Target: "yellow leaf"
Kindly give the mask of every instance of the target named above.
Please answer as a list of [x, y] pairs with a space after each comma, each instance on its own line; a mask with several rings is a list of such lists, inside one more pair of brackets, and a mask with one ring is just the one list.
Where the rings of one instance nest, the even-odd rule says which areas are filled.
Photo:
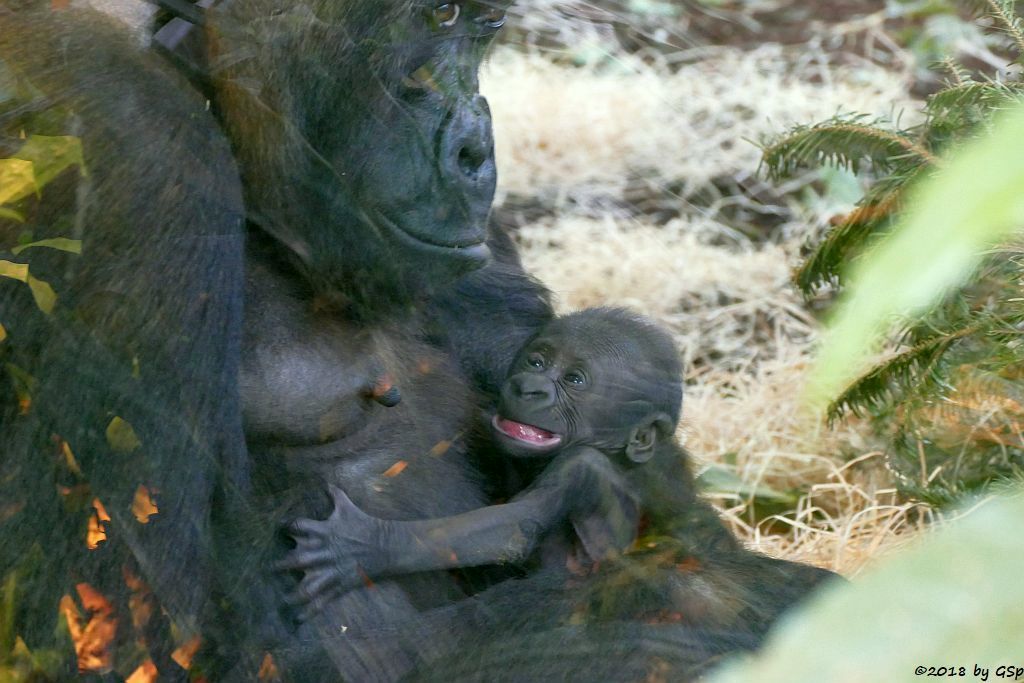
[[435, 457], [439, 457], [445, 454], [451, 447], [453, 442], [450, 440], [441, 440], [430, 449], [429, 454]]
[[125, 679], [125, 683], [156, 683], [160, 680], [159, 676], [159, 672], [151, 658], [146, 660], [136, 668], [134, 672]]
[[31, 290], [37, 306], [46, 314], [50, 314], [54, 308], [57, 298], [55, 292], [49, 284], [36, 278], [29, 274], [26, 281]]
[[77, 254], [81, 254], [82, 246], [82, 241], [66, 238], [54, 238], [50, 239], [46, 239], [14, 247], [11, 251], [16, 257], [23, 251], [30, 248], [45, 247]]
[[13, 156], [20, 160], [24, 160], [34, 163], [35, 189], [40, 190], [70, 166], [79, 166], [82, 175], [86, 175], [80, 138], [69, 136], [51, 136], [31, 135], [26, 142]]
[[132, 505], [132, 512], [138, 522], [142, 524], [147, 524], [151, 516], [159, 513], [158, 507], [152, 497], [149, 489], [145, 486], [140, 484], [135, 493]]
[[79, 476], [83, 475], [81, 469], [67, 441], [61, 441], [61, 450], [65, 460], [65, 462], [70, 471]]
[[65, 617], [78, 660], [78, 669], [82, 672], [107, 672], [113, 668], [113, 647], [117, 633], [118, 620], [114, 607], [108, 599], [89, 584], [83, 582], [75, 585], [84, 613], [78, 609], [74, 600], [66, 595], [60, 600], [60, 608]]
[[0, 159], [0, 205], [14, 202], [35, 192], [36, 188], [36, 182], [33, 162], [20, 159]]
[[278, 680], [280, 675], [271, 654], [267, 653], [262, 661], [261, 666], [257, 674], [257, 678], [259, 681]]
[[192, 661], [199, 649], [202, 643], [199, 636], [195, 636], [191, 639], [183, 644], [172, 653], [172, 657], [183, 669], [189, 669]]
[[24, 282], [28, 279], [28, 264], [15, 263], [10, 261], [0, 260], [0, 277], [6, 277], [15, 279]]
[[106, 526], [111, 520], [105, 508], [99, 499], [95, 498], [92, 503], [94, 510], [94, 514], [90, 515], [87, 529], [86, 542], [88, 550], [95, 550], [99, 547], [101, 543], [107, 540]]
[[384, 477], [392, 478], [398, 475], [405, 470], [408, 465], [406, 461], [400, 460], [386, 470], [383, 474]]
[[0, 342], [2, 342], [7, 338], [7, 334], [6, 330], [2, 324], [0, 324]]
[[124, 453], [130, 452], [140, 447], [141, 443], [130, 424], [126, 421], [119, 417], [114, 417], [109, 424], [106, 430], [106, 435], [107, 441], [110, 446], [115, 452]]

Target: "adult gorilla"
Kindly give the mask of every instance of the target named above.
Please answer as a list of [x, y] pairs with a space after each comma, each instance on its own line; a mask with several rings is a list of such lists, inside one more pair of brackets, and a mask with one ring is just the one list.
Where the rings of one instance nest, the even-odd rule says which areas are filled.
[[[279, 614], [285, 589], [269, 568], [278, 549], [275, 532], [292, 516], [318, 514], [316, 491], [332, 480], [375, 514], [405, 518], [453, 514], [485, 503], [481, 478], [466, 457], [465, 436], [480, 389], [489, 391], [518, 345], [550, 314], [545, 291], [522, 273], [511, 247], [484, 234], [495, 182], [490, 116], [477, 85], [477, 67], [503, 16], [502, 7], [483, 4], [244, 0], [213, 8], [205, 28], [207, 79], [197, 89], [162, 57], [138, 47], [122, 28], [90, 12], [0, 8], [3, 155], [33, 160], [34, 135], [81, 137], [87, 175], [67, 171], [22, 205], [25, 222], [3, 222], [3, 248], [58, 237], [82, 239], [81, 256], [38, 247], [16, 258], [57, 292], [57, 306], [44, 315], [23, 283], [4, 279], [0, 320], [6, 329], [2, 483], [13, 504], [0, 519], [5, 547], [0, 574], [21, 568], [19, 611], [30, 646], [52, 629], [67, 581], [87, 581], [117, 599], [120, 564], [130, 559], [176, 622], [197, 629], [227, 652], [262, 658], [261, 649], [283, 652], [277, 665], [320, 681], [308, 663], [294, 664], [297, 636]], [[356, 596], [340, 607], [355, 635], [360, 620], [390, 620], [409, 607], [398, 588]], [[83, 537], [93, 495], [113, 518], [106, 545], [90, 553]], [[411, 580], [418, 608], [449, 598], [457, 588], [447, 575]], [[160, 512], [143, 526], [130, 513], [140, 485], [154, 494]], [[341, 647], [332, 647], [349, 678], [364, 680], [372, 669]], [[384, 382], [393, 383], [402, 395], [379, 396]], [[39, 573], [39, 551], [52, 571]]]
[[[483, 649], [509, 630], [520, 631], [525, 676], [559, 670], [530, 651], [557, 655], [579, 640], [577, 664], [593, 665], [593, 654], [628, 648], [630, 664], [700, 668], [714, 653], [754, 641], [717, 638], [706, 629], [651, 637], [642, 629], [562, 633], [563, 646], [547, 636], [580, 612], [560, 576], [502, 582], [474, 598], [462, 599], [488, 577], [425, 574], [361, 589], [323, 606], [315, 620], [297, 626], [285, 602], [296, 581], [271, 569], [288, 546], [279, 530], [294, 518], [326, 515], [325, 484], [337, 484], [367, 513], [395, 519], [442, 517], [483, 506], [490, 496], [468, 446], [476, 409], [492, 399], [514, 351], [551, 315], [545, 291], [523, 273], [509, 241], [484, 232], [495, 181], [489, 113], [477, 87], [477, 67], [503, 16], [503, 2], [304, 0], [230, 0], [200, 14], [192, 5], [167, 0], [180, 14], [205, 25], [180, 40], [180, 19], [165, 26], [171, 60], [141, 47], [120, 27], [88, 11], [59, 11], [0, 0], [0, 157], [32, 161], [41, 195], [27, 194], [0, 214], [0, 291], [1, 361], [6, 369], [0, 407], [4, 456], [0, 462], [0, 576], [10, 577], [4, 605], [30, 649], [53, 640], [59, 597], [86, 583], [99, 590], [122, 618], [113, 658], [97, 668], [132, 668], [139, 660], [132, 627], [165, 678], [184, 674], [171, 659], [172, 645], [194, 631], [204, 638], [203, 670], [209, 680], [253, 680], [268, 651], [286, 680], [393, 679], [426, 658], [461, 666], [444, 634], [469, 624]], [[709, 627], [756, 633], [810, 583], [746, 557], [712, 583], [724, 601], [744, 606]], [[672, 604], [678, 580], [654, 581], [645, 597], [624, 590], [628, 570], [586, 585], [586, 598], [625, 623], [641, 612], [630, 605]], [[84, 539], [97, 500], [111, 517], [104, 544], [90, 551]], [[78, 164], [70, 138], [81, 139], [85, 165]], [[614, 604], [602, 597], [607, 585], [622, 599]], [[159, 513], [146, 517], [146, 498], [153, 498]]]

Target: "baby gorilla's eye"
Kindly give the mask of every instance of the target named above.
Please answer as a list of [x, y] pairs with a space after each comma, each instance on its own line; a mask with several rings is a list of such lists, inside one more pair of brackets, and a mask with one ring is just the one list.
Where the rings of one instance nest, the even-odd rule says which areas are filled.
[[580, 372], [576, 371], [570, 371], [564, 375], [564, 379], [569, 383], [574, 385], [581, 386], [585, 384], [586, 380], [584, 376]]
[[460, 6], [456, 3], [442, 3], [435, 6], [432, 13], [434, 19], [441, 28], [449, 28], [455, 25], [460, 15]]
[[541, 369], [545, 367], [545, 363], [543, 355], [537, 352], [532, 352], [527, 357], [527, 363], [530, 367]]
[[490, 28], [495, 29], [500, 28], [506, 22], [506, 12], [502, 9], [498, 7], [485, 7], [479, 14], [477, 21], [485, 25]]

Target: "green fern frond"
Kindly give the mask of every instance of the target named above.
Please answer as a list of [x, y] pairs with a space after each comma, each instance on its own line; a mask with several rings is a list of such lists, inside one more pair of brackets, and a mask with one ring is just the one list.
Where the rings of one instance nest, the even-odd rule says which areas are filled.
[[898, 210], [903, 192], [898, 188], [883, 193], [871, 192], [840, 224], [833, 228], [794, 272], [793, 280], [805, 297], [811, 297], [820, 287], [839, 282], [843, 270], [855, 254], [863, 250], [870, 235], [880, 231], [890, 224], [894, 213]]
[[1012, 0], [986, 0], [989, 15], [998, 21], [1004, 31], [1012, 40], [1018, 52], [1018, 59], [1024, 55], [1024, 26], [1016, 10], [1016, 2]]
[[[955, 502], [967, 491], [981, 491], [1005, 477], [1024, 477], [1024, 300], [1024, 245], [1010, 244], [992, 251], [966, 285], [950, 293], [927, 313], [899, 323], [898, 353], [874, 365], [845, 389], [827, 410], [830, 423], [849, 413], [869, 417], [878, 435], [888, 440], [888, 464], [899, 477], [899, 489], [905, 495], [939, 505]], [[942, 62], [951, 83], [926, 101], [924, 122], [908, 130], [887, 130], [888, 124], [861, 116], [838, 117], [815, 126], [799, 128], [763, 147], [762, 169], [775, 178], [791, 174], [797, 169], [830, 163], [856, 171], [870, 162], [871, 186], [855, 210], [827, 231], [794, 274], [794, 281], [807, 297], [827, 283], [841, 288], [843, 270], [900, 216], [907, 191], [918, 176], [934, 172], [944, 155], [985, 132], [997, 112], [1024, 100], [1024, 81], [1011, 75], [1008, 83], [974, 77], [952, 58]], [[1020, 54], [1016, 60], [1024, 65], [1024, 25], [1017, 11], [1018, 3], [1005, 0], [972, 0], [976, 9], [992, 18], [994, 27], [1010, 36]]]
[[[900, 426], [892, 438], [893, 451], [889, 454], [890, 469], [899, 475], [899, 487], [903, 493], [938, 507], [961, 502], [965, 493], [981, 494], [1024, 476], [1024, 453], [1017, 447], [977, 438], [987, 430], [976, 422], [976, 416], [966, 414], [961, 416], [949, 416], [954, 424], [966, 429], [966, 433], [958, 432], [960, 439], [950, 441], [934, 430], [934, 425], [919, 424], [914, 420]], [[963, 441], [964, 437], [969, 440], [969, 448]], [[935, 442], [937, 436], [942, 443]]]
[[781, 138], [763, 147], [762, 163], [770, 178], [777, 179], [790, 175], [798, 169], [829, 164], [847, 168], [857, 172], [865, 161], [869, 159], [876, 168], [890, 170], [901, 166], [910, 167], [936, 162], [934, 156], [907, 134], [887, 130], [874, 123], [864, 123], [864, 116], [837, 118], [814, 126], [797, 128]]
[[926, 104], [926, 111], [931, 118], [938, 119], [958, 115], [964, 108], [975, 108], [984, 111], [990, 117], [996, 110], [1024, 100], [1024, 84], [1019, 83], [981, 82], [973, 81], [944, 89], [929, 97]]
[[1024, 26], [1018, 13], [1015, 0], [968, 0], [963, 4], [976, 11], [990, 17], [996, 22], [998, 29], [1008, 36], [1014, 45], [1018, 53], [1018, 63], [1024, 55]]
[[938, 393], [945, 388], [942, 366], [943, 358], [953, 345], [978, 331], [978, 327], [973, 326], [937, 336], [902, 352], [874, 367], [855, 381], [837, 398], [828, 406], [827, 415], [830, 424], [849, 412], [859, 416], [879, 412], [896, 403], [912, 388], [918, 392], [925, 390]]
[[948, 73], [952, 82], [949, 87], [958, 87], [966, 85], [974, 81], [971, 74], [957, 61], [952, 57], [948, 57], [941, 61], [942, 68]]

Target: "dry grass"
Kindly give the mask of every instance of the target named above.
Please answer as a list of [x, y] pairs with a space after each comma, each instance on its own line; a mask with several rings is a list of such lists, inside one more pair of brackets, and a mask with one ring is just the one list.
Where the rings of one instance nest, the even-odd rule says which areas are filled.
[[752, 142], [794, 124], [820, 120], [840, 112], [859, 111], [887, 116], [897, 107], [913, 107], [906, 95], [907, 74], [886, 71], [866, 61], [839, 68], [828, 65], [828, 54], [816, 49], [797, 56], [771, 43], [746, 52], [733, 48], [701, 48], [650, 64], [634, 56], [618, 55], [606, 62], [580, 68], [556, 64], [542, 54], [500, 50], [491, 58], [482, 79], [494, 113], [501, 191], [518, 195], [600, 193], [623, 188], [632, 177], [654, 178], [666, 184], [683, 183], [682, 197], [720, 176], [753, 172], [759, 164], [759, 151]]
[[561, 311], [605, 304], [622, 305], [642, 310], [675, 331], [689, 366], [701, 371], [714, 367], [741, 370], [756, 361], [773, 357], [792, 344], [805, 345], [813, 334], [815, 325], [789, 285], [789, 269], [784, 249], [777, 245], [722, 247], [709, 244], [701, 239], [728, 229], [714, 221], [678, 219], [660, 227], [610, 216], [597, 219], [562, 214], [549, 220], [523, 227], [519, 232], [526, 265], [555, 291]]
[[[773, 555], [815, 563], [851, 575], [884, 552], [907, 541], [932, 511], [898, 499], [883, 457], [853, 425], [826, 429], [800, 405], [800, 390], [819, 328], [788, 281], [801, 241], [828, 216], [799, 212], [773, 239], [749, 240], [729, 219], [728, 206], [756, 199], [723, 195], [699, 208], [687, 200], [729, 178], [749, 185], [760, 160], [754, 141], [794, 123], [807, 123], [852, 110], [885, 115], [917, 106], [907, 96], [908, 75], [855, 59], [838, 62], [811, 45], [799, 51], [766, 44], [755, 49], [709, 48], [647, 62], [621, 54], [593, 66], [574, 68], [536, 50], [499, 49], [484, 72], [484, 86], [494, 112], [500, 174], [499, 200], [535, 198], [549, 208], [546, 216], [519, 229], [526, 266], [555, 291], [561, 311], [600, 304], [627, 305], [650, 315], [674, 331], [691, 369], [681, 437], [694, 455], [698, 470], [713, 464], [730, 467], [747, 486], [765, 485], [799, 495], [794, 509], [752, 523], [751, 499], [731, 494], [711, 495], [725, 517], [749, 546]], [[638, 180], [663, 190], [675, 204], [678, 217], [665, 221], [646, 216], [623, 199]]]
[[754, 523], [749, 518], [749, 500], [733, 495], [712, 496], [736, 532], [754, 548], [770, 554], [829, 567], [846, 574], [854, 574], [875, 557], [907, 541], [908, 532], [921, 530], [931, 512], [924, 506], [898, 499], [881, 451], [873, 450], [856, 425], [826, 429], [800, 405], [800, 391], [808, 364], [805, 348], [791, 347], [784, 354], [745, 372], [716, 372], [706, 374], [689, 392], [682, 435], [698, 466], [729, 461], [748, 486], [766, 485], [778, 491], [797, 491], [800, 499], [794, 508]]

